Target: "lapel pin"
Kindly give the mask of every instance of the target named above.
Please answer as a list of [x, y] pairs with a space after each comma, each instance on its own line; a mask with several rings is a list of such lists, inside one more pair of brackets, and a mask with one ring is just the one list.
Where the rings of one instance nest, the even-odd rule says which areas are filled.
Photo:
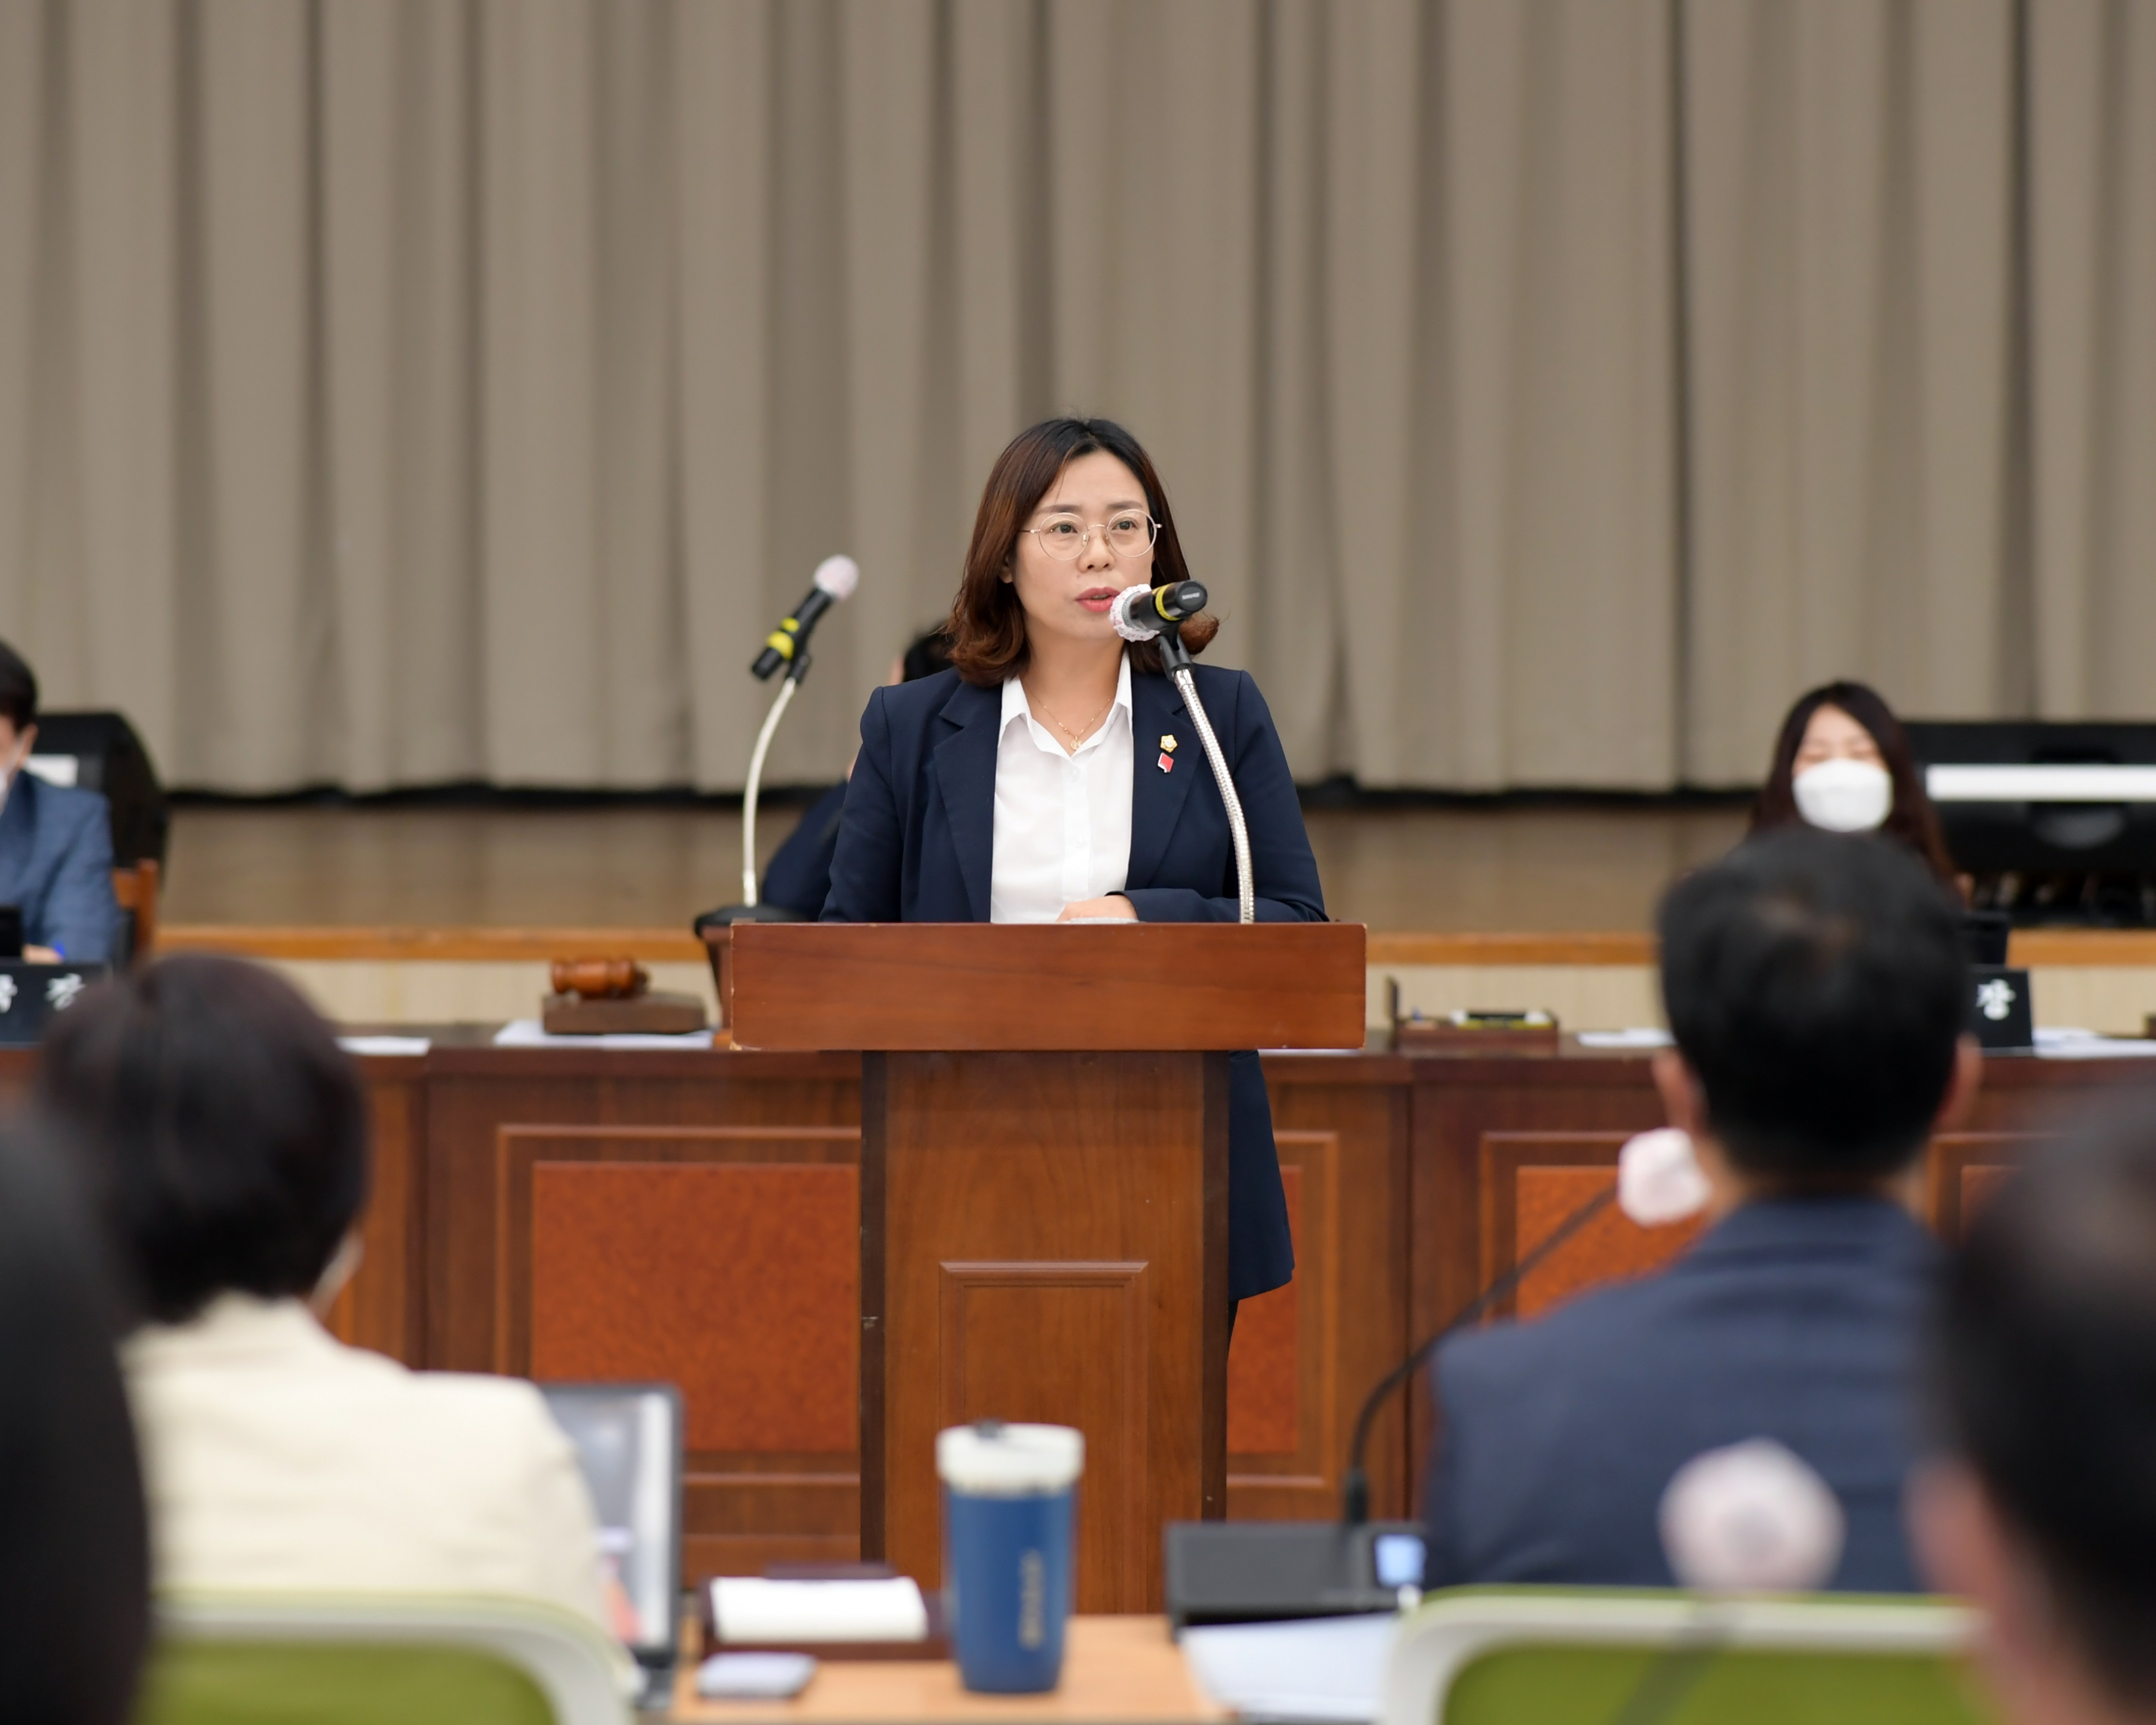
[[1158, 757], [1157, 766], [1163, 773], [1170, 773], [1174, 763], [1173, 757], [1168, 753], [1163, 752]]
[[1173, 755], [1178, 747], [1177, 738], [1172, 734], [1163, 734], [1160, 740], [1160, 747], [1164, 752]]

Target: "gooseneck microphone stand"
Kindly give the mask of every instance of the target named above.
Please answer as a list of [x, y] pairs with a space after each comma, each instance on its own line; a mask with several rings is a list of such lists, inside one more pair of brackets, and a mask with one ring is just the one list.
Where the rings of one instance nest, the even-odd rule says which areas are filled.
[[756, 859], [755, 832], [762, 773], [770, 743], [798, 685], [810, 668], [810, 656], [804, 644], [797, 651], [758, 733], [751, 759], [743, 798], [742, 853], [742, 899], [740, 910], [747, 913], [732, 918], [739, 921], [797, 920], [792, 911], [774, 911], [759, 902]]
[[[1181, 692], [1214, 776], [1230, 827], [1238, 875], [1240, 923], [1255, 922], [1255, 896], [1249, 840], [1244, 812], [1228, 766], [1195, 685], [1192, 655], [1179, 639], [1179, 619], [1163, 619], [1157, 639], [1169, 675]], [[1201, 588], [1199, 608], [1204, 604]]]

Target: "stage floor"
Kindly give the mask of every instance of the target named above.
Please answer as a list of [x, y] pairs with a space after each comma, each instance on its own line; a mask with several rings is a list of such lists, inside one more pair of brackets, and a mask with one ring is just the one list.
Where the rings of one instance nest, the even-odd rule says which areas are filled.
[[[704, 805], [478, 806], [398, 805], [186, 805], [175, 809], [162, 915], [167, 923], [285, 927], [685, 927], [698, 911], [739, 898], [740, 815]], [[1676, 875], [1727, 850], [1743, 830], [1741, 806], [1584, 802], [1312, 809], [1306, 816], [1330, 911], [1380, 931], [1645, 931], [1661, 892]], [[758, 850], [767, 859], [800, 817], [798, 806], [767, 808], [759, 818]]]

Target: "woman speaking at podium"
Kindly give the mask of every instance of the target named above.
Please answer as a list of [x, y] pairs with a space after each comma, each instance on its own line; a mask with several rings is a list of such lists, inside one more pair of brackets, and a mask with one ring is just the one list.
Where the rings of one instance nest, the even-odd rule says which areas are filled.
[[[1189, 716], [1153, 642], [1126, 643], [1111, 622], [1112, 602], [1132, 584], [1166, 585], [1190, 578], [1165, 494], [1152, 462], [1131, 434], [1110, 420], [1057, 418], [1024, 431], [999, 455], [987, 481], [949, 623], [952, 669], [920, 681], [875, 691], [861, 720], [861, 746], [844, 809], [824, 919], [856, 922], [1237, 921], [1240, 902], [1229, 819]], [[1320, 884], [1283, 749], [1261, 695], [1246, 671], [1197, 667], [1197, 686], [1244, 805], [1260, 921], [1324, 921]], [[1230, 1055], [1229, 1299], [1236, 1301], [1290, 1280], [1294, 1259], [1264, 1079], [1255, 1051]], [[1218, 624], [1203, 616], [1182, 625], [1181, 639], [1194, 653], [1212, 639]]]

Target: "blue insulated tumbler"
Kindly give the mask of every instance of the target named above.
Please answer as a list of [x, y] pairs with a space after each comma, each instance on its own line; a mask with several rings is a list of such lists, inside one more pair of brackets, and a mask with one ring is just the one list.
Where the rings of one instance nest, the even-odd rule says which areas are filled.
[[943, 1495], [946, 1610], [963, 1681], [968, 1690], [1001, 1694], [1053, 1690], [1059, 1682], [1065, 1625], [1074, 1589], [1075, 1493], [1083, 1465], [1083, 1435], [1069, 1427], [983, 1421], [939, 1433], [936, 1454]]

